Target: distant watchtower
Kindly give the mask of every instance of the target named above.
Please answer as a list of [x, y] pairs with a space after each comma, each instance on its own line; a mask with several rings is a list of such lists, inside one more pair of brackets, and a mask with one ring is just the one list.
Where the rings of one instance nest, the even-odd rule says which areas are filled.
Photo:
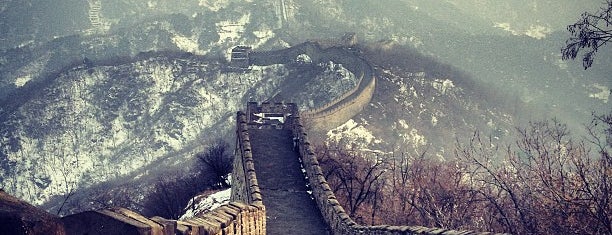
[[298, 111], [296, 103], [276, 103], [264, 102], [260, 105], [256, 102], [248, 102], [246, 112], [249, 129], [287, 129], [292, 128], [292, 118], [298, 116]]
[[235, 68], [244, 69], [248, 69], [248, 68], [250, 64], [249, 54], [251, 53], [252, 49], [251, 47], [245, 46], [237, 46], [232, 49], [231, 56], [230, 66]]

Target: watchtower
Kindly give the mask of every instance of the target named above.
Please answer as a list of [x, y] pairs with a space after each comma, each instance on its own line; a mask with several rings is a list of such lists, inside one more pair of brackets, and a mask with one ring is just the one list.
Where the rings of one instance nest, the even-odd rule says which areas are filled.
[[248, 125], [250, 129], [287, 129], [292, 128], [292, 118], [298, 116], [298, 111], [296, 103], [276, 103], [264, 102], [260, 105], [256, 102], [248, 102], [246, 111]]
[[251, 53], [252, 49], [251, 47], [245, 46], [237, 46], [232, 49], [231, 56], [230, 66], [234, 68], [243, 69], [248, 69], [250, 62], [249, 54]]

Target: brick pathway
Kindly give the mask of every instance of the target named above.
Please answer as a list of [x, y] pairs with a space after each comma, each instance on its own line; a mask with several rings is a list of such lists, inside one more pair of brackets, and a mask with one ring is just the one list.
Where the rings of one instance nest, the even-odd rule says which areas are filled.
[[314, 201], [307, 192], [306, 182], [300, 166], [297, 153], [293, 151], [293, 143], [291, 134], [289, 130], [262, 129], [250, 129], [249, 132], [257, 176], [267, 214], [267, 234], [329, 234], [329, 230], [322, 217]]

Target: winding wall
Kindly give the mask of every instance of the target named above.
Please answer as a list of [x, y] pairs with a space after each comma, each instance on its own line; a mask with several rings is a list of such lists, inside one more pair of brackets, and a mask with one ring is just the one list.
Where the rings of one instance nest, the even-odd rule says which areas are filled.
[[365, 85], [361, 85], [364, 81], [364, 79], [361, 80], [359, 86], [350, 93], [348, 93], [338, 101], [330, 103], [327, 107], [320, 109], [304, 112], [301, 116], [306, 119], [312, 128], [316, 130], [329, 130], [341, 125], [356, 115], [366, 107], [370, 102], [374, 93], [376, 84], [376, 80], [373, 76]]
[[334, 100], [317, 108], [303, 112], [300, 116], [306, 119], [309, 127], [316, 131], [326, 131], [342, 124], [357, 114], [367, 106], [371, 100], [373, 96], [376, 84], [376, 80], [374, 68], [364, 59], [360, 57], [354, 52], [342, 47], [333, 47], [322, 49], [317, 42], [307, 42], [290, 48], [269, 52], [255, 52], [251, 54], [250, 60], [251, 64], [259, 65], [282, 64], [293, 63], [298, 55], [305, 54], [309, 56], [314, 63], [318, 63], [330, 61], [341, 64], [354, 74], [360, 74], [360, 78], [357, 86]]

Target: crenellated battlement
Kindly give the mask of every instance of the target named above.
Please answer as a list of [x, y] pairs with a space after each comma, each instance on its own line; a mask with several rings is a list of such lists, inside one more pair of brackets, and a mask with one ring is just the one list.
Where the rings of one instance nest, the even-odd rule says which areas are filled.
[[[232, 200], [239, 200], [250, 203], [265, 201], [267, 194], [261, 193], [257, 179], [256, 166], [252, 164], [253, 160], [251, 141], [249, 131], [265, 129], [281, 129], [290, 130], [305, 176], [312, 190], [312, 197], [315, 202], [322, 217], [332, 234], [419, 234], [442, 235], [453, 235], [466, 234], [477, 235], [492, 234], [487, 232], [460, 231], [437, 228], [430, 228], [419, 226], [391, 226], [387, 225], [371, 226], [365, 226], [357, 224], [348, 215], [340, 204], [326, 180], [310, 142], [309, 137], [298, 112], [295, 104], [273, 103], [265, 103], [259, 104], [252, 102], [247, 105], [247, 112], [238, 112], [237, 116], [238, 124], [237, 133], [239, 141], [243, 142], [237, 151], [243, 155], [237, 155], [234, 172], [235, 176], [232, 191]], [[257, 119], [261, 116], [252, 114], [261, 112], [283, 114], [284, 119], [282, 128], [275, 123], [260, 123]], [[269, 140], [257, 140], [261, 143]], [[246, 175], [238, 175], [243, 171]]]
[[287, 125], [291, 124], [286, 122], [292, 117], [297, 116], [298, 112], [297, 104], [293, 103], [276, 103], [264, 102], [260, 104], [256, 102], [249, 102], [247, 105], [246, 112], [245, 114], [248, 127], [257, 129], [258, 128], [287, 129]]

